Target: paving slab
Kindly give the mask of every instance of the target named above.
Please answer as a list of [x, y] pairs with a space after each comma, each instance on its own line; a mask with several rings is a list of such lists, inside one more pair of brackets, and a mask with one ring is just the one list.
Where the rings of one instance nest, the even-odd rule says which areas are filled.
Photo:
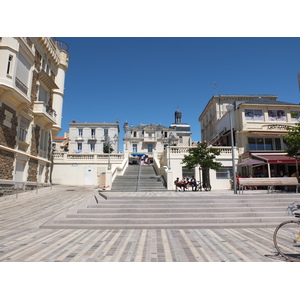
[[[99, 198], [97, 187], [57, 186], [53, 186], [52, 189], [48, 188], [41, 189], [37, 192], [28, 192], [19, 194], [17, 198], [13, 195], [0, 198], [0, 262], [7, 262], [151, 262], [285, 262], [285, 259], [278, 256], [273, 244], [272, 237], [275, 227], [267, 227], [257, 223], [255, 227], [248, 228], [241, 225], [225, 228], [219, 228], [211, 226], [204, 228], [172, 226], [168, 228], [135, 228], [80, 228], [75, 229], [67, 228], [43, 228], [43, 224], [78, 207], [86, 207], [96, 194]], [[178, 193], [173, 191], [163, 192], [103, 192], [107, 198], [100, 201], [115, 201], [117, 209], [118, 200], [133, 202], [142, 199], [151, 198], [155, 201], [159, 200], [174, 201], [184, 198], [187, 202], [192, 202], [198, 199], [214, 200], [216, 198], [235, 201], [246, 201], [269, 197], [270, 201], [280, 203], [284, 209], [286, 204], [300, 199], [298, 194], [276, 194], [270, 195], [262, 190], [236, 195], [231, 191], [192, 192]], [[276, 208], [274, 214], [279, 212]], [[230, 217], [234, 217], [233, 211]]]

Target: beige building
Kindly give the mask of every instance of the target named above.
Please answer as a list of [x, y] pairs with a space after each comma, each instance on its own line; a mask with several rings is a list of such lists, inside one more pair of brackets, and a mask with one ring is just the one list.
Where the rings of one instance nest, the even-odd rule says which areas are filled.
[[133, 156], [132, 154], [139, 153], [147, 155], [152, 163], [154, 157], [159, 157], [167, 146], [183, 146], [183, 147], [191, 145], [191, 134], [190, 125], [186, 123], [182, 123], [182, 114], [179, 110], [175, 110], [175, 121], [168, 127], [164, 126], [160, 124], [141, 124], [137, 126], [128, 126], [127, 122], [123, 125], [124, 130], [124, 134], [123, 143], [124, 154], [129, 157], [132, 162], [138, 159], [137, 156]]
[[0, 37], [0, 163], [1, 167], [0, 174], [0, 180], [2, 184], [29, 183], [49, 183], [50, 177], [52, 142], [61, 129], [62, 108], [64, 95], [65, 74], [68, 68], [69, 55], [67, 45], [48, 37], [33, 38], [25, 37]]
[[[286, 156], [286, 146], [282, 137], [287, 134], [287, 128], [299, 121], [300, 111], [300, 105], [281, 101], [278, 101], [276, 96], [260, 95], [251, 96], [239, 95], [230, 96], [216, 96], [212, 97], [199, 119], [201, 123], [201, 129], [206, 140], [216, 146], [231, 146], [230, 133], [230, 115], [226, 108], [229, 103], [233, 104], [232, 122], [234, 131], [234, 145], [238, 153], [237, 170], [244, 177], [251, 175], [255, 177], [261, 177], [282, 176], [286, 174], [289, 176], [295, 172], [295, 159]], [[249, 159], [255, 159], [259, 161], [255, 164], [252, 164]], [[232, 163], [231, 168], [230, 172], [232, 172]]]

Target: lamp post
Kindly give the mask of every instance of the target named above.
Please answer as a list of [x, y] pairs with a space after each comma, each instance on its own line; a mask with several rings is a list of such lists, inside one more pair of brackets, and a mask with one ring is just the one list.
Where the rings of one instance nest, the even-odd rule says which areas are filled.
[[168, 169], [171, 169], [170, 154], [170, 148], [171, 144], [173, 144], [176, 140], [176, 138], [172, 132], [170, 133], [168, 138], [163, 141], [166, 141], [168, 145], [169, 150], [168, 148]]
[[229, 112], [230, 124], [230, 128], [231, 142], [232, 158], [233, 176], [233, 184], [234, 194], [237, 194], [236, 177], [235, 160], [234, 142], [233, 132], [232, 117], [231, 113], [232, 114], [234, 110], [234, 105], [232, 104], [228, 104], [226, 107], [227, 111]]
[[[111, 140], [109, 136], [107, 135], [105, 135], [104, 140], [105, 138], [105, 142], [108, 148], [108, 170], [111, 170], [110, 161], [111, 144]], [[117, 138], [118, 138], [116, 134], [115, 134], [113, 138], [113, 143], [115, 144], [117, 140]]]

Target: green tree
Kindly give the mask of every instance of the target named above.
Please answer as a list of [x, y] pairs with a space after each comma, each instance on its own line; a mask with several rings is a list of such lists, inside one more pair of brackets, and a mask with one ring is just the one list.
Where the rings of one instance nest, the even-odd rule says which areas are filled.
[[283, 136], [284, 141], [288, 146], [287, 150], [288, 156], [294, 157], [300, 150], [300, 121], [293, 126], [293, 127], [290, 126], [287, 128], [288, 134], [289, 135]]
[[103, 148], [103, 153], [112, 153], [114, 150], [111, 145], [110, 143], [104, 143]]
[[[300, 122], [298, 122], [292, 128], [291, 126], [287, 128], [288, 134], [287, 136], [283, 136], [283, 139], [285, 143], [286, 143], [288, 147], [286, 151], [287, 151], [288, 156], [292, 157], [299, 156], [300, 152]], [[298, 162], [296, 158], [296, 175], [299, 181], [299, 179]]]
[[208, 146], [206, 142], [198, 143], [197, 147], [189, 148], [188, 150], [189, 154], [184, 156], [183, 161], [182, 159], [182, 164], [184, 164], [188, 170], [198, 167], [199, 168], [200, 182], [201, 180], [201, 169], [202, 171], [203, 183], [203, 187], [206, 191], [211, 189], [209, 173], [209, 170], [212, 169], [217, 171], [221, 169], [222, 163], [215, 161], [216, 156], [220, 155], [220, 151], [219, 149]]

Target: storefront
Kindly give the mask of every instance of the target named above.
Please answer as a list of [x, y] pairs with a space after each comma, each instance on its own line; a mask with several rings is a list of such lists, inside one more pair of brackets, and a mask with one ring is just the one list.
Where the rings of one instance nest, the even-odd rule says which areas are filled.
[[287, 156], [286, 153], [266, 153], [250, 152], [248, 158], [238, 165], [239, 168], [243, 177], [246, 177], [250, 175], [254, 177], [272, 177], [295, 176], [296, 169], [296, 165], [300, 163], [300, 159], [296, 159], [292, 157]]

